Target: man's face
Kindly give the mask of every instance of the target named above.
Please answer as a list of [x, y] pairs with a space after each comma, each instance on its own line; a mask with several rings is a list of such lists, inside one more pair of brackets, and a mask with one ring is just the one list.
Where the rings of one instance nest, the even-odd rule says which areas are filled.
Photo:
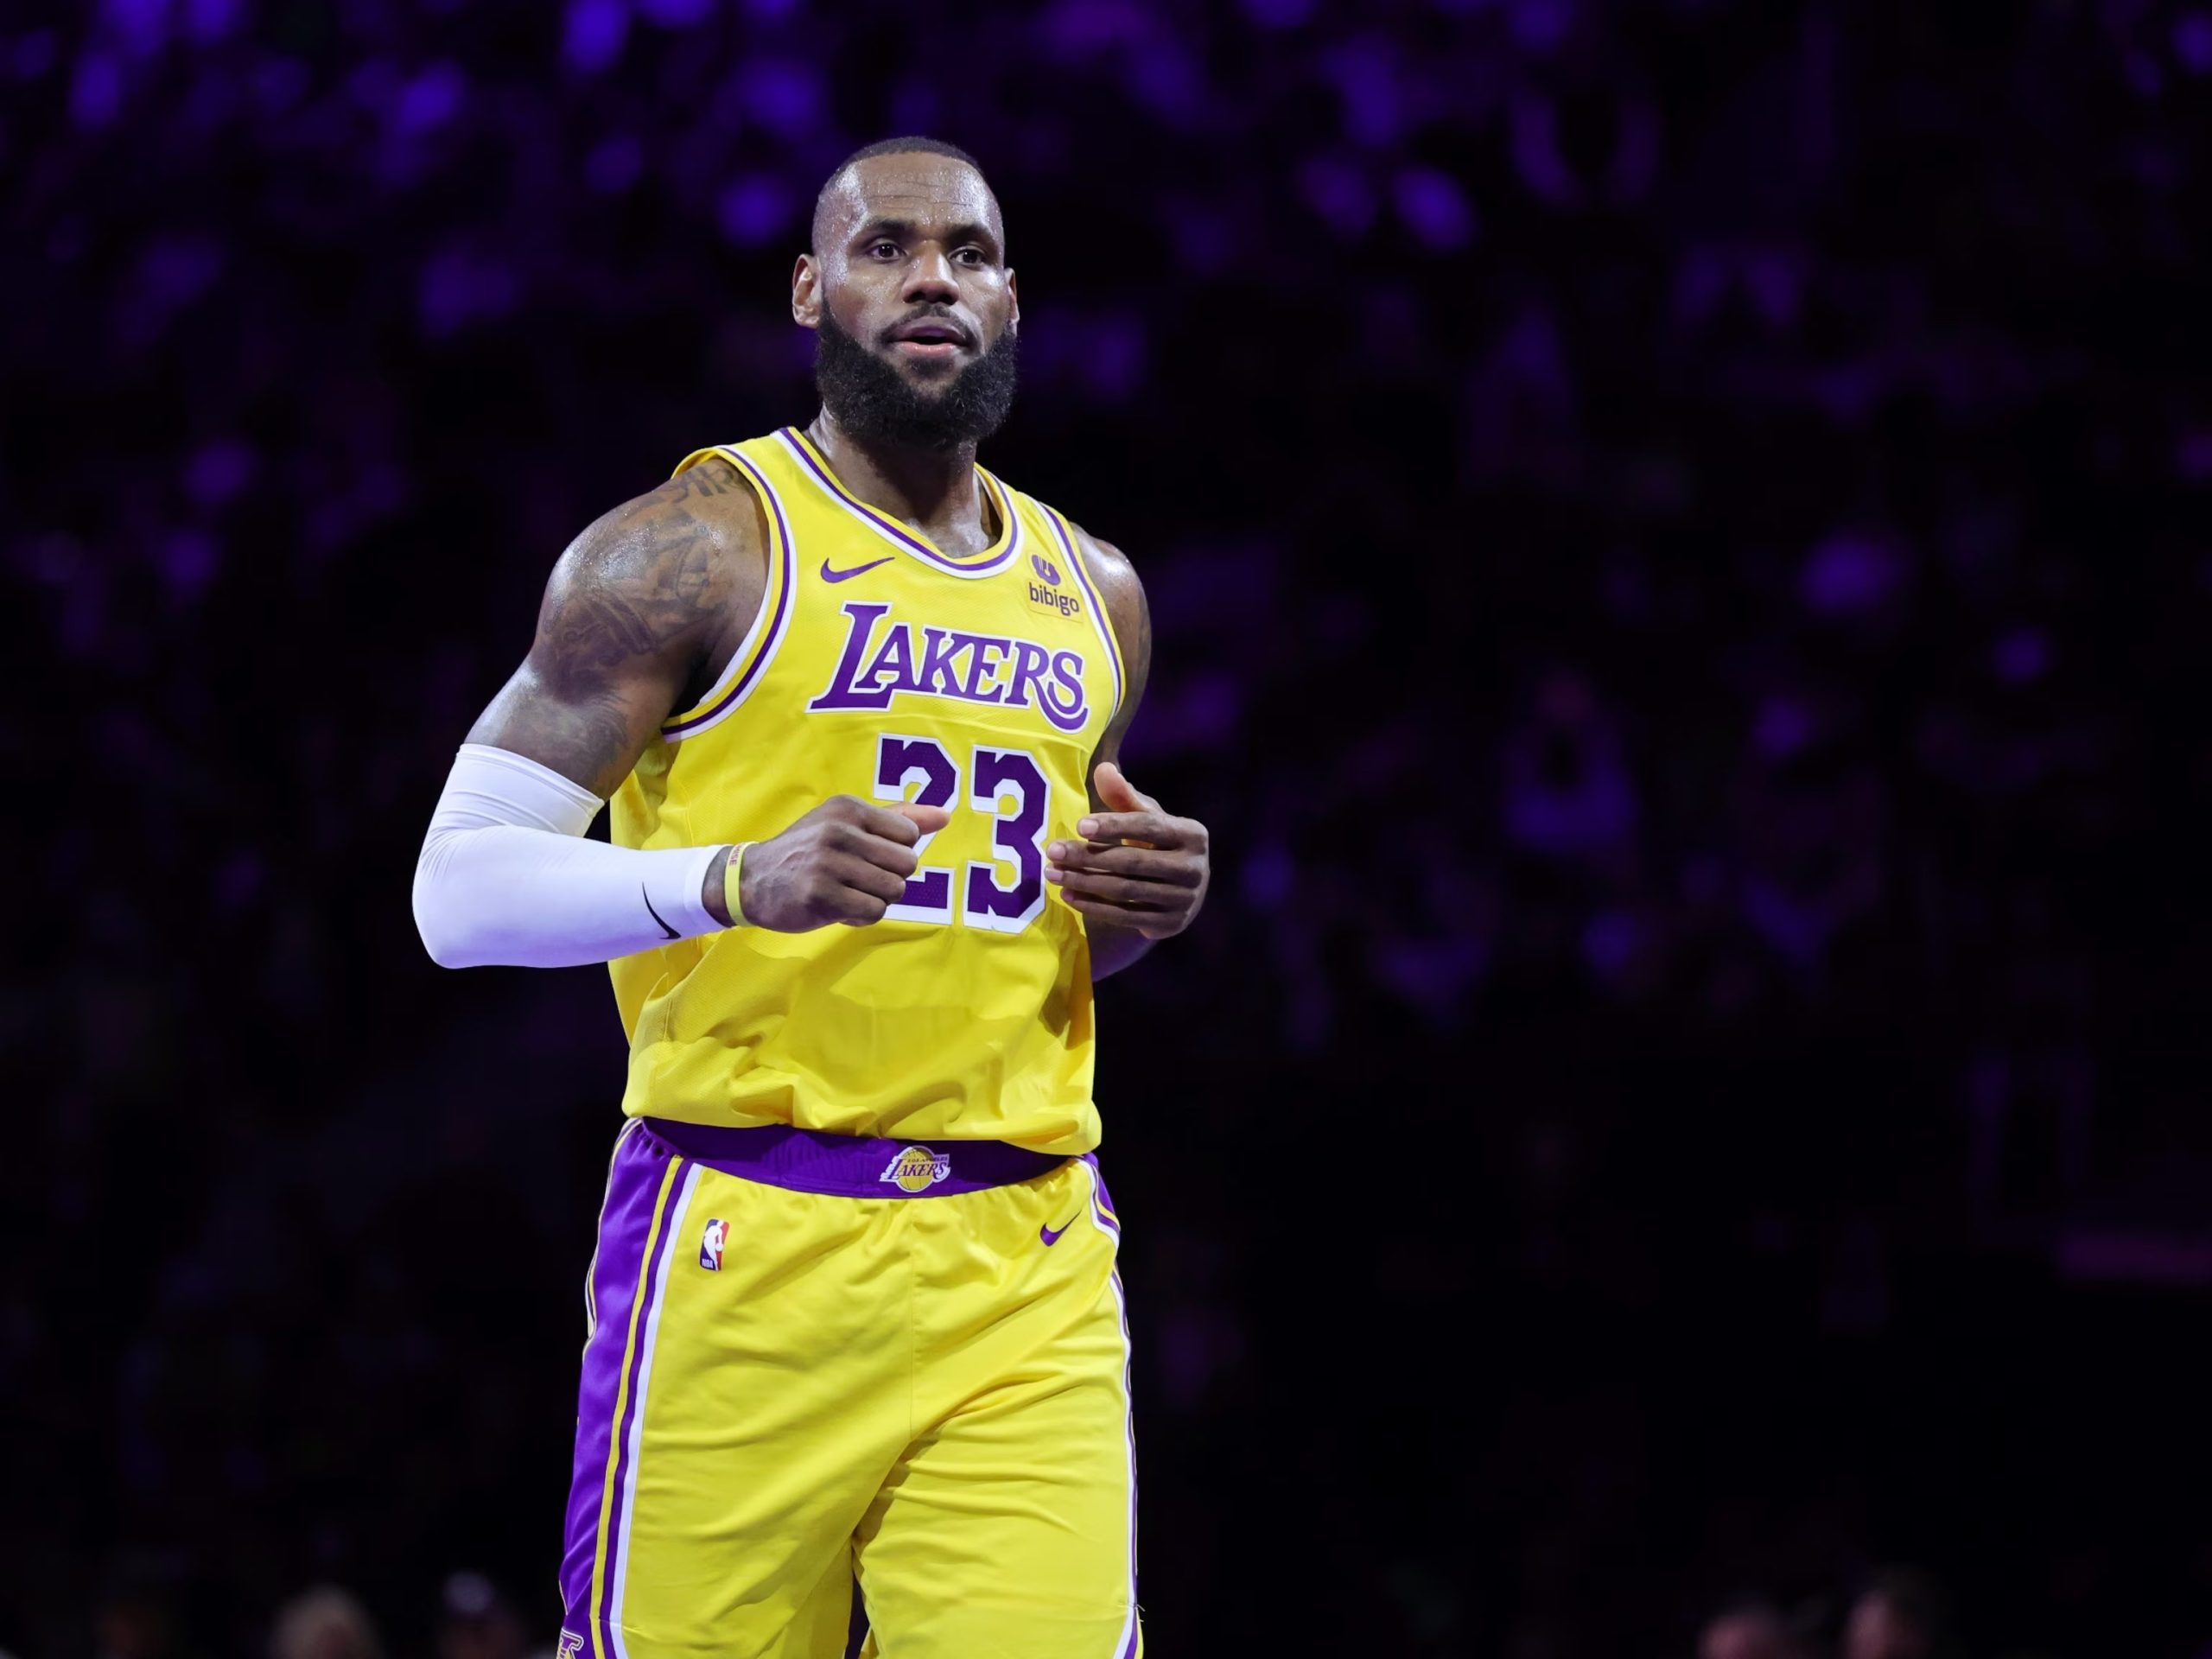
[[814, 250], [798, 262], [791, 302], [796, 320], [823, 334], [817, 361], [826, 401], [841, 422], [908, 442], [951, 443], [983, 436], [1002, 418], [1012, 395], [1014, 332], [1020, 317], [1014, 275], [1005, 264], [1002, 226], [997, 205], [976, 170], [950, 157], [923, 152], [874, 156], [847, 169], [828, 191], [816, 220]]

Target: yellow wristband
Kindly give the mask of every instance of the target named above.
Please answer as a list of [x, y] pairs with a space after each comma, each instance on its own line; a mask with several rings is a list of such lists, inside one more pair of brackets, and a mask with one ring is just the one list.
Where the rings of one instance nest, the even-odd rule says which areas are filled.
[[744, 854], [753, 842], [734, 844], [726, 860], [724, 880], [724, 905], [731, 916], [733, 927], [749, 925], [743, 911], [741, 898], [741, 861]]

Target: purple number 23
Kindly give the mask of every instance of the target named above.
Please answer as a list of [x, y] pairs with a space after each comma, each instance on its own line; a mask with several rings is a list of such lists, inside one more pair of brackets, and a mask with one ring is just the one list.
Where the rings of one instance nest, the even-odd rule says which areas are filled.
[[[1035, 758], [1025, 751], [979, 746], [973, 751], [969, 806], [994, 818], [992, 858], [969, 861], [961, 894], [961, 920], [969, 926], [1004, 932], [1023, 931], [1044, 909], [1043, 843], [1050, 803], [1050, 785]], [[884, 733], [880, 738], [873, 792], [876, 799], [952, 808], [960, 792], [958, 765], [941, 744], [931, 739]], [[886, 918], [945, 924], [952, 921], [954, 872], [924, 867], [908, 881], [899, 900], [887, 907]], [[933, 836], [925, 834], [913, 849], [921, 858]]]

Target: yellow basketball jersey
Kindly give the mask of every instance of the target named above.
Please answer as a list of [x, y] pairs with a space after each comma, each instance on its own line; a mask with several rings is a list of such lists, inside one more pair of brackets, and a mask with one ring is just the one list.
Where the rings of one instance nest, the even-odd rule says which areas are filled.
[[1123, 670], [1113, 630], [1065, 518], [977, 468], [1000, 536], [982, 553], [958, 559], [846, 492], [809, 439], [791, 430], [695, 452], [677, 472], [715, 454], [731, 462], [760, 495], [769, 529], [768, 577], [757, 620], [712, 691], [671, 718], [611, 801], [612, 840], [624, 847], [664, 848], [766, 840], [833, 794], [946, 806], [951, 823], [920, 843], [918, 872], [879, 924], [790, 934], [746, 926], [677, 942], [609, 964], [631, 1050], [625, 1113], [737, 1126], [782, 1123], [835, 1133], [911, 1139], [997, 1139], [1071, 1155], [1096, 1146], [1091, 979], [1083, 921], [1043, 881], [1044, 847], [1088, 811], [1088, 766], [1122, 693]]

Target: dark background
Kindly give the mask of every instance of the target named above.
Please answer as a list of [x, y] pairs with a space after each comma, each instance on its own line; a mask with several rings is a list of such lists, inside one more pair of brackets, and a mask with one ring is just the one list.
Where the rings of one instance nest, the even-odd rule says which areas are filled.
[[816, 184], [854, 144], [921, 130], [975, 149], [1002, 197], [1025, 302], [1025, 391], [989, 463], [1132, 553], [1158, 618], [1157, 669], [1128, 758], [1137, 784], [1213, 829], [1217, 885], [1200, 925], [1102, 992], [1100, 1088], [1135, 1319], [1146, 1605], [1154, 1654], [1682, 1655], [1732, 1597], [1770, 1595], [1825, 1642], [1868, 1571], [1916, 1562], [1944, 1587], [1964, 1652], [2189, 1657], [2212, 1645], [2212, 1121], [2204, 1110], [2212, 405], [2203, 372], [2212, 11], [2122, 0], [2021, 4], [1058, 0], [1037, 8], [705, 0], [113, 0], [0, 19], [0, 639], [13, 671], [0, 1204], [0, 1645], [30, 1659], [257, 1653], [284, 1599], [318, 1581], [356, 1591], [396, 1653], [457, 1652], [451, 1571], [488, 1574], [532, 1645], [550, 1643], [586, 1262], [623, 1058], [604, 973], [434, 969], [408, 912], [414, 855], [455, 744], [525, 648], [543, 575], [569, 537], [696, 447], [810, 416], [809, 340], [787, 321], [786, 283]]

